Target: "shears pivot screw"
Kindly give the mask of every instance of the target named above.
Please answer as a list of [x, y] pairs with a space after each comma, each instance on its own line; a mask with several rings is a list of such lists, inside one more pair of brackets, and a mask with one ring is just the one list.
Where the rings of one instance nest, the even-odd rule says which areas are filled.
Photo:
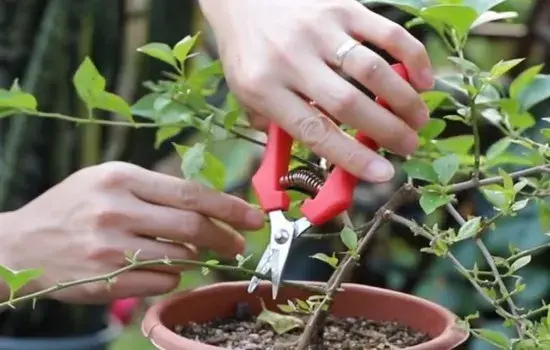
[[288, 230], [282, 229], [278, 231], [277, 231], [274, 238], [277, 243], [280, 244], [284, 244], [289, 238], [289, 232], [287, 231]]

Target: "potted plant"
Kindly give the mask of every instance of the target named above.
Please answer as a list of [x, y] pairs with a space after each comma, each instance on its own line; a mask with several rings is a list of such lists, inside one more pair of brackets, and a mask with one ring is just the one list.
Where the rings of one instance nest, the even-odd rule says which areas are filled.
[[[444, 119], [432, 119], [420, 132], [421, 148], [401, 164], [408, 179], [375, 214], [371, 221], [357, 228], [348, 224], [337, 233], [343, 248], [331, 255], [320, 253], [311, 256], [329, 265], [334, 271], [328, 283], [285, 280], [277, 301], [271, 301], [269, 283], [263, 282], [254, 294], [247, 294], [246, 281], [218, 283], [172, 296], [154, 305], [143, 320], [143, 333], [160, 349], [209, 349], [230, 346], [249, 349], [287, 348], [306, 349], [317, 346], [352, 347], [428, 349], [454, 349], [471, 334], [501, 349], [549, 348], [550, 307], [520, 308], [514, 298], [526, 288], [519, 270], [529, 264], [533, 255], [548, 245], [520, 249], [511, 245], [509, 256], [493, 256], [484, 242], [485, 235], [498, 226], [500, 219], [514, 217], [528, 205], [541, 204], [549, 192], [550, 153], [546, 142], [525, 133], [537, 124], [528, 109], [550, 97], [549, 77], [539, 74], [543, 66], [534, 66], [525, 70], [506, 87], [498, 85], [507, 72], [521, 63], [522, 59], [500, 61], [487, 71], [465, 58], [464, 49], [471, 29], [488, 22], [515, 17], [513, 13], [491, 11], [505, 0], [479, 1], [433, 1], [379, 0], [397, 6], [415, 16], [410, 25], [426, 24], [433, 28], [452, 54], [449, 59], [456, 67], [456, 73], [439, 77], [438, 89], [422, 94], [430, 110], [444, 112]], [[204, 137], [191, 146], [174, 144], [184, 164], [183, 175], [219, 189], [224, 185], [223, 164], [207, 150], [213, 141], [230, 136], [262, 144], [247, 133], [248, 125], [240, 118], [243, 114], [235, 99], [230, 95], [223, 111], [205, 102], [223, 74], [220, 63], [216, 61], [187, 74], [182, 67], [189, 58], [198, 36], [186, 37], [173, 47], [160, 43], [149, 43], [138, 50], [173, 67], [167, 79], [148, 84], [152, 91], [130, 107], [123, 99], [92, 83], [102, 77], [88, 57], [80, 66], [74, 80], [77, 91], [90, 90], [111, 94], [109, 99], [89, 101], [86, 94], [80, 96], [91, 108], [111, 111], [129, 119], [125, 121], [86, 119], [39, 111], [35, 98], [14, 84], [0, 101], [5, 116], [19, 111], [32, 116], [55, 118], [84, 123], [158, 127], [156, 145], [168, 140], [186, 127], [196, 128]], [[478, 312], [459, 319], [443, 307], [411, 295], [344, 282], [381, 226], [389, 222], [406, 227], [415, 235], [425, 238], [427, 243], [422, 252], [450, 261], [460, 276], [464, 277], [515, 333], [513, 337], [495, 331], [474, 327]], [[162, 264], [198, 266], [206, 273], [211, 270], [233, 271], [266, 279], [247, 268], [252, 257], [237, 256], [234, 264], [224, 264], [212, 257], [203, 261], [173, 260], [140, 260], [138, 252], [128, 253], [128, 267], [95, 278], [61, 284], [36, 293], [14, 297], [0, 305], [5, 307], [77, 284], [111, 279], [132, 268]], [[458, 224], [458, 228], [423, 224], [400, 214], [398, 209], [408, 202], [416, 202], [427, 215], [446, 210]], [[463, 215], [457, 208], [458, 194], [474, 190], [492, 204], [494, 211], [486, 215]], [[0, 274], [14, 295], [26, 283], [39, 275], [39, 270], [12, 271], [0, 266]], [[488, 121], [502, 132], [502, 138], [482, 155], [480, 125]], [[450, 123], [462, 123], [472, 132], [452, 144], [439, 137]], [[453, 253], [453, 247], [468, 242], [479, 248], [482, 260], [461, 261]], [[512, 144], [525, 148], [526, 157], [511, 157], [508, 151]], [[301, 156], [305, 151], [296, 145], [294, 163], [311, 164]], [[550, 137], [549, 129], [542, 128], [541, 137]], [[133, 116], [147, 118], [147, 122], [135, 122]], [[509, 171], [511, 166], [520, 166], [521, 170]]]

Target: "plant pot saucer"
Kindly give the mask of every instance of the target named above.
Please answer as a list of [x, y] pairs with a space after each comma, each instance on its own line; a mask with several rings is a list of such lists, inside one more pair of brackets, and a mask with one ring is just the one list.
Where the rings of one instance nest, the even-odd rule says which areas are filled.
[[[177, 326], [193, 322], [199, 324], [234, 315], [236, 303], [248, 302], [257, 315], [261, 310], [261, 298], [269, 310], [278, 311], [276, 304], [285, 304], [288, 299], [307, 299], [312, 293], [292, 287], [281, 287], [278, 299], [274, 302], [271, 297], [271, 284], [263, 281], [252, 295], [247, 293], [248, 281], [218, 283], [173, 295], [155, 304], [147, 311], [142, 324], [142, 332], [156, 348], [166, 350], [213, 350], [222, 348], [201, 343], [181, 336], [172, 330]], [[395, 321], [402, 325], [428, 334], [431, 339], [425, 343], [405, 348], [409, 350], [451, 350], [465, 342], [468, 337], [468, 332], [456, 323], [457, 317], [446, 309], [432, 302], [410, 295], [390, 290], [355, 284], [342, 284], [344, 290], [336, 294], [331, 312], [336, 317], [365, 317], [375, 321]]]

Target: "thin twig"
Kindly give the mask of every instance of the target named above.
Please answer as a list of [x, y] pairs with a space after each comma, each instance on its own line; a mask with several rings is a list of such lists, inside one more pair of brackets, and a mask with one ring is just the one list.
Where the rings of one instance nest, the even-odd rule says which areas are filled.
[[[517, 308], [514, 301], [499, 272], [493, 257], [484, 243], [480, 235], [477, 235], [475, 239], [476, 244], [490, 268], [493, 276], [498, 285], [503, 298], [505, 299], [510, 309], [510, 313], [514, 315], [514, 319], [519, 320]], [[466, 225], [466, 221], [453, 205], [447, 204], [446, 207], [449, 213], [453, 216], [460, 226]], [[516, 325], [516, 329], [519, 335], [523, 337], [523, 332], [521, 324], [518, 322]]]
[[[41, 296], [79, 285], [96, 282], [105, 281], [108, 283], [112, 281], [118, 276], [133, 269], [163, 265], [174, 266], [191, 266], [204, 267], [215, 270], [241, 272], [251, 276], [256, 276], [261, 279], [269, 280], [269, 276], [241, 267], [229, 265], [215, 265], [193, 260], [177, 259], [166, 259], [147, 260], [134, 262], [124, 267], [106, 274], [78, 280], [67, 282], [59, 282], [54, 286], [32, 293], [25, 295], [0, 303], [0, 309], [8, 306], [13, 308], [15, 304], [28, 300], [37, 298]], [[317, 294], [325, 292], [326, 286], [315, 285], [292, 281], [283, 281], [282, 283], [285, 285], [302, 289]]]

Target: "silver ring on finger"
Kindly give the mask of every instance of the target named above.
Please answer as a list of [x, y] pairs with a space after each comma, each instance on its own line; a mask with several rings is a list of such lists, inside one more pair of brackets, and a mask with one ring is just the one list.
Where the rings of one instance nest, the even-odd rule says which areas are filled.
[[349, 40], [339, 47], [336, 53], [336, 67], [341, 70], [343, 65], [343, 63], [347, 55], [356, 47], [361, 45], [361, 43], [353, 39]]

